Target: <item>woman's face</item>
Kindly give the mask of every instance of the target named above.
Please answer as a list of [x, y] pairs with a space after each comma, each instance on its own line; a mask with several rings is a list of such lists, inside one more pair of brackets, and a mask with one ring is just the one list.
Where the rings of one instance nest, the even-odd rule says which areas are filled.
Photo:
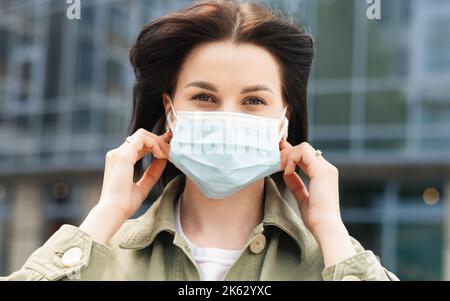
[[[176, 111], [223, 111], [244, 113], [267, 117], [280, 118], [284, 107], [281, 89], [281, 69], [274, 57], [264, 48], [249, 43], [237, 45], [227, 41], [201, 44], [194, 48], [188, 55], [179, 73], [173, 104]], [[164, 101], [166, 112], [170, 111], [170, 106], [165, 96]]]

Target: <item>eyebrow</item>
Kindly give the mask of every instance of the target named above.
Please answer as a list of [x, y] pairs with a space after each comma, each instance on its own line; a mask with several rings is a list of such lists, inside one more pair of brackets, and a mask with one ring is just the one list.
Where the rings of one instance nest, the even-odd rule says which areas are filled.
[[[219, 92], [216, 86], [210, 83], [203, 81], [195, 81], [186, 85], [185, 88], [192, 86], [201, 88], [215, 92]], [[246, 87], [241, 90], [241, 94], [249, 93], [259, 91], [266, 91], [270, 92], [274, 94], [274, 92], [266, 85], [262, 84], [259, 84], [255, 85]]]

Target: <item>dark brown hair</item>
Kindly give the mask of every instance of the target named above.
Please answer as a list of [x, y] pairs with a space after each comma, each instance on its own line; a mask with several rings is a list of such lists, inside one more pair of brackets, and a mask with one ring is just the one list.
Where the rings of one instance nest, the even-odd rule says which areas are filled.
[[[187, 54], [199, 43], [229, 40], [238, 43], [251, 43], [265, 48], [276, 58], [281, 67], [282, 89], [283, 101], [288, 104], [289, 122], [288, 142], [295, 145], [307, 140], [308, 125], [307, 120], [307, 84], [314, 53], [312, 38], [289, 16], [282, 15], [279, 10], [273, 10], [256, 3], [236, 0], [205, 0], [194, 2], [185, 8], [156, 19], [144, 26], [130, 52], [130, 61], [134, 69], [136, 80], [133, 91], [133, 110], [129, 130], [130, 135], [141, 127], [158, 135], [164, 133], [165, 115], [161, 93], [166, 92], [173, 96], [179, 70]], [[159, 182], [163, 187], [175, 176], [182, 172], [169, 162]], [[143, 169], [142, 158], [135, 164], [135, 178], [141, 177]], [[271, 176], [280, 185], [284, 185], [280, 172]]]

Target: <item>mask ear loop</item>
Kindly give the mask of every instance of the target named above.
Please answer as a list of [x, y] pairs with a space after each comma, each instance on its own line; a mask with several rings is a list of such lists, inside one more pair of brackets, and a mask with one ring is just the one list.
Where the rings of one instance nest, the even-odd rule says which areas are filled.
[[285, 115], [287, 111], [287, 107], [286, 105], [280, 118], [281, 124], [281, 125], [279, 129], [279, 140], [283, 139], [281, 138], [287, 139], [288, 133], [288, 120]]
[[[170, 113], [170, 117], [175, 116], [176, 120], [178, 118], [175, 112], [175, 110], [172, 103], [171, 99], [169, 97], [169, 103], [171, 107], [171, 111], [168, 113]], [[167, 122], [171, 131], [173, 132], [174, 131], [173, 126], [173, 122], [172, 124], [171, 117], [170, 119], [168, 115], [167, 118]]]

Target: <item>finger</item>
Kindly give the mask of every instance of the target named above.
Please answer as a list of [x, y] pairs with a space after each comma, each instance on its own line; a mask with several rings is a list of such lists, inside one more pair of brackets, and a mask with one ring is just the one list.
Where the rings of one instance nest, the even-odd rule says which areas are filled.
[[[168, 143], [172, 137], [171, 133], [167, 132], [159, 136], [154, 134], [150, 132], [145, 133], [141, 132], [141, 136], [142, 134], [145, 136], [144, 139], [151, 139], [151, 141], [155, 140], [157, 144], [157, 145], [164, 155], [161, 156], [158, 151], [156, 147], [155, 152], [152, 151], [152, 153], [155, 157], [156, 158], [167, 158], [169, 157], [170, 147], [169, 143]], [[143, 149], [139, 150], [138, 160], [152, 150], [151, 146], [150, 148], [146, 145], [144, 145]]]
[[299, 202], [303, 202], [309, 198], [309, 193], [306, 186], [298, 174], [294, 173], [287, 175], [283, 175], [284, 182], [286, 183], [287, 188], [291, 191], [294, 196]]
[[167, 162], [167, 159], [154, 159], [146, 169], [144, 173], [141, 178], [136, 184], [141, 190], [143, 196], [144, 195], [148, 195], [151, 190], [161, 176], [163, 172]]
[[[290, 162], [289, 157], [294, 148], [287, 140], [283, 138], [280, 142], [281, 158], [281, 168], [285, 170], [285, 174], [287, 173], [291, 174], [293, 169], [294, 171], [296, 163], [295, 162], [287, 163]], [[288, 167], [288, 172], [286, 172], [286, 167]], [[294, 165], [294, 167], [291, 166]]]
[[285, 171], [284, 174], [286, 175], [290, 175], [294, 173], [295, 171], [296, 165], [297, 167], [297, 162], [293, 159], [291, 158], [293, 157], [288, 155], [286, 161]]
[[292, 145], [284, 138], [283, 137], [280, 141], [279, 146], [280, 146], [280, 150], [283, 150], [288, 148], [292, 148]]
[[140, 134], [148, 136], [151, 138], [157, 139], [159, 141], [163, 141], [167, 143], [171, 140], [172, 136], [172, 132], [170, 131], [166, 131], [164, 134], [160, 135], [159, 136], [143, 128], [139, 128], [132, 136], [137, 135], [135, 134]]
[[286, 165], [287, 159], [289, 154], [292, 150], [293, 148], [292, 146], [288, 146], [282, 141], [280, 141], [280, 166], [282, 170], [284, 170]]
[[307, 166], [308, 166], [316, 162], [317, 162], [316, 150], [308, 143], [306, 142], [301, 142], [303, 143], [299, 144], [297, 148], [298, 148], [303, 155], [302, 158], [302, 162]]
[[173, 137], [173, 133], [171, 131], [167, 131], [161, 135], [159, 135], [159, 136], [153, 133], [142, 128], [140, 128], [134, 133], [136, 134], [138, 133], [143, 134], [157, 140], [159, 144], [161, 149], [164, 150], [164, 148], [168, 148], [169, 147], [168, 144], [172, 138]]
[[307, 143], [303, 142], [292, 149], [287, 156], [285, 170], [285, 174], [290, 174], [294, 173], [296, 166], [299, 166], [309, 177], [313, 176], [311, 172], [313, 165], [319, 162], [315, 154], [315, 149]]
[[159, 136], [164, 142], [169, 143], [173, 136], [173, 135], [172, 131], [168, 131], [163, 134], [164, 135]]
[[162, 151], [165, 153], [167, 159], [169, 156], [170, 149], [170, 145], [169, 143], [171, 140], [173, 136], [173, 133], [170, 131], [168, 131], [163, 134], [159, 136], [156, 137], [158, 137], [159, 145]]
[[142, 158], [146, 153], [151, 152], [155, 158], [168, 158], [168, 153], [163, 152], [158, 142], [155, 138], [140, 132], [138, 132], [134, 134], [133, 133], [131, 142], [124, 142], [123, 147], [127, 152], [131, 152], [134, 163], [138, 160]]
[[151, 137], [147, 135], [146, 135], [142, 137], [143, 139], [143, 148], [145, 148], [147, 152], [151, 152], [155, 158], [167, 158], [168, 153], [166, 149], [164, 150], [160, 147], [163, 145], [158, 137], [159, 136]]
[[153, 133], [146, 131], [144, 133], [149, 136], [157, 140], [158, 143], [162, 151], [168, 156], [170, 148], [170, 147], [169, 143], [173, 136], [172, 132], [170, 131], [166, 131], [164, 134], [160, 135], [159, 136]]
[[290, 147], [285, 149], [281, 152], [286, 152], [284, 155], [284, 174], [289, 175], [295, 172], [296, 167], [299, 166], [302, 170], [307, 168], [301, 160], [301, 149], [300, 151], [298, 147]]

